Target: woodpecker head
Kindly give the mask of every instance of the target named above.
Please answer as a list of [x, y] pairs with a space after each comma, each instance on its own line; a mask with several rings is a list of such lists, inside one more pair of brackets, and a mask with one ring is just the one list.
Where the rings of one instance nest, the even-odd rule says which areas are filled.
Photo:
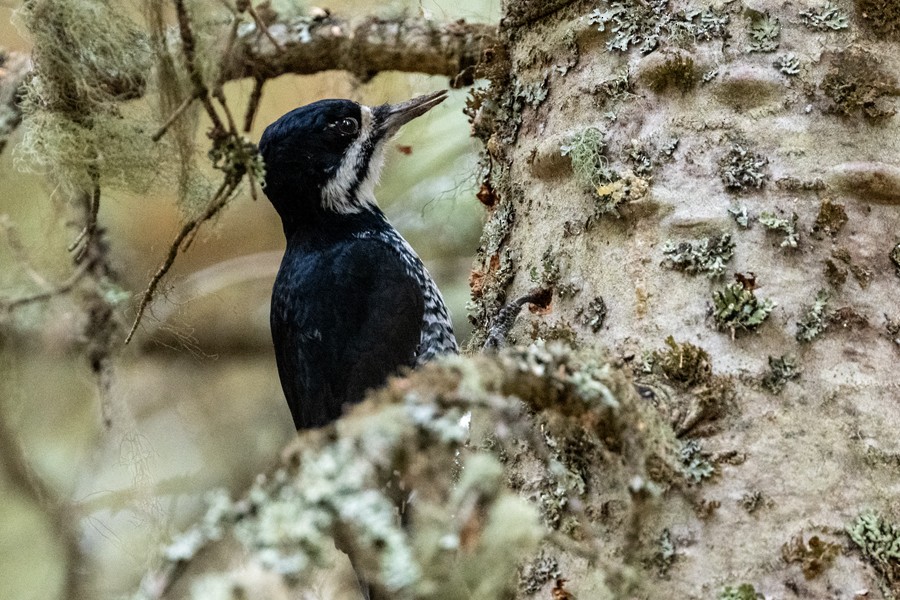
[[383, 163], [386, 143], [404, 124], [428, 111], [447, 97], [444, 90], [399, 103], [368, 107], [349, 100], [339, 99], [321, 100], [289, 112], [267, 127], [260, 141], [259, 148], [266, 165], [266, 194], [286, 224], [313, 218], [324, 213], [355, 214], [375, 204], [374, 191]]

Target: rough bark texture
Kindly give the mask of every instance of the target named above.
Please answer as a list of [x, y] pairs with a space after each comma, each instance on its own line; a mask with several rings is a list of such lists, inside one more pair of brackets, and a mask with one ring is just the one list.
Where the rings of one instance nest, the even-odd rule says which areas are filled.
[[[846, 533], [861, 512], [875, 511], [894, 524], [899, 520], [900, 464], [897, 320], [900, 316], [900, 277], [891, 257], [900, 241], [900, 122], [895, 115], [900, 63], [897, 10], [884, 3], [838, 1], [829, 5], [759, 1], [712, 6], [702, 2], [660, 1], [575, 2], [537, 20], [519, 15], [533, 3], [509, 1], [501, 44], [484, 70], [511, 73], [471, 103], [474, 128], [486, 141], [491, 171], [480, 196], [490, 213], [473, 278], [473, 319], [484, 336], [501, 303], [540, 284], [556, 286], [552, 307], [521, 318], [513, 333], [519, 342], [559, 338], [587, 347], [607, 347], [631, 367], [648, 400], [667, 415], [686, 448], [699, 448], [712, 471], [696, 473], [695, 497], [666, 492], [641, 515], [634, 539], [628, 493], [595, 466], [584, 498], [604, 537], [605, 555], [638, 571], [626, 598], [733, 598], [888, 598], [900, 596], [898, 551], [881, 562]], [[593, 568], [564, 552], [549, 551], [541, 560], [552, 562], [578, 598], [596, 597], [580, 584]], [[553, 583], [530, 585], [526, 597], [547, 598]], [[728, 293], [751, 317], [729, 316]], [[767, 317], [766, 297], [776, 304]]]

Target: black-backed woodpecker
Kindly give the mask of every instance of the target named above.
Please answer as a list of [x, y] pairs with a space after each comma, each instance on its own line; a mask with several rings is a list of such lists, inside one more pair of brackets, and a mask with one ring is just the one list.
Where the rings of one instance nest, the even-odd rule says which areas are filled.
[[338, 418], [348, 404], [359, 402], [367, 389], [378, 387], [401, 368], [417, 366], [440, 354], [458, 352], [447, 310], [438, 288], [415, 252], [376, 205], [374, 190], [381, 170], [388, 140], [405, 124], [445, 100], [445, 90], [400, 103], [368, 107], [346, 99], [321, 100], [286, 113], [266, 129], [258, 145], [266, 166], [265, 193], [282, 219], [287, 246], [273, 289], [270, 322], [280, 380], [297, 429], [323, 426]]

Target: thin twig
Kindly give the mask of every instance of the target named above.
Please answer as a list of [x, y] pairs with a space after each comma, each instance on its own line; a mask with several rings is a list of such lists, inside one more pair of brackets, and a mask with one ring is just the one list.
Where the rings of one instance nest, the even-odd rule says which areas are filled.
[[176, 8], [183, 53], [186, 67], [194, 89], [194, 96], [200, 100], [212, 122], [214, 131], [225, 131], [223, 125], [209, 98], [209, 92], [196, 65], [195, 56], [195, 40], [184, 0], [173, 0]]
[[52, 285], [34, 267], [32, 262], [23, 244], [13, 223], [5, 213], [0, 216], [0, 228], [2, 228], [5, 234], [7, 242], [16, 264], [20, 266], [34, 283], [41, 288], [48, 288]]
[[279, 54], [283, 54], [286, 51], [283, 45], [273, 36], [268, 27], [262, 20], [251, 2], [246, 2], [246, 10], [254, 20], [257, 26], [275, 47]]
[[227, 182], [219, 189], [208, 207], [197, 221], [197, 226], [185, 236], [181, 244], [180, 250], [183, 252], [189, 249], [195, 239], [199, 229], [199, 225], [215, 217], [231, 196], [236, 188], [238, 182]]
[[85, 261], [80, 263], [74, 272], [62, 283], [44, 291], [14, 299], [6, 302], [0, 302], [0, 306], [4, 308], [9, 312], [21, 306], [38, 302], [43, 302], [51, 299], [56, 296], [63, 295], [69, 293], [93, 266], [93, 261]]
[[244, 118], [244, 125], [243, 129], [246, 134], [250, 132], [256, 115], [258, 111], [264, 85], [265, 85], [266, 79], [258, 75], [255, 79], [254, 87], [251, 93]]
[[220, 104], [225, 115], [228, 126], [228, 132], [237, 132], [237, 127], [232, 114], [227, 104], [222, 88], [218, 87], [213, 94]]
[[193, 101], [197, 99], [196, 95], [192, 95], [185, 98], [182, 102], [173, 112], [162, 126], [155, 132], [151, 138], [153, 142], [158, 142], [178, 118], [189, 108]]
[[192, 219], [185, 223], [171, 244], [166, 257], [153, 276], [143, 294], [135, 317], [124, 343], [127, 344], [131, 341], [144, 314], [153, 297], [160, 282], [173, 265], [179, 251], [186, 250], [195, 235], [198, 228], [222, 209], [236, 187], [237, 183], [230, 183], [227, 178], [213, 196], [206, 210], [199, 216]]

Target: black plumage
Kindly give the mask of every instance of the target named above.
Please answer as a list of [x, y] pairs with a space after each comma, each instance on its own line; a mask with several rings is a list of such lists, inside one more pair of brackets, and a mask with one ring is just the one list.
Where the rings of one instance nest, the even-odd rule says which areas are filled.
[[322, 426], [339, 417], [347, 405], [360, 401], [367, 390], [378, 386], [402, 367], [413, 367], [441, 353], [458, 351], [446, 308], [434, 282], [411, 247], [389, 223], [375, 203], [373, 190], [379, 174], [387, 140], [404, 124], [444, 100], [445, 94], [440, 92], [398, 104], [369, 108], [348, 100], [323, 100], [291, 111], [266, 128], [259, 145], [266, 165], [266, 194], [282, 218], [287, 246], [274, 286], [271, 309], [271, 328], [281, 383], [297, 429]]

